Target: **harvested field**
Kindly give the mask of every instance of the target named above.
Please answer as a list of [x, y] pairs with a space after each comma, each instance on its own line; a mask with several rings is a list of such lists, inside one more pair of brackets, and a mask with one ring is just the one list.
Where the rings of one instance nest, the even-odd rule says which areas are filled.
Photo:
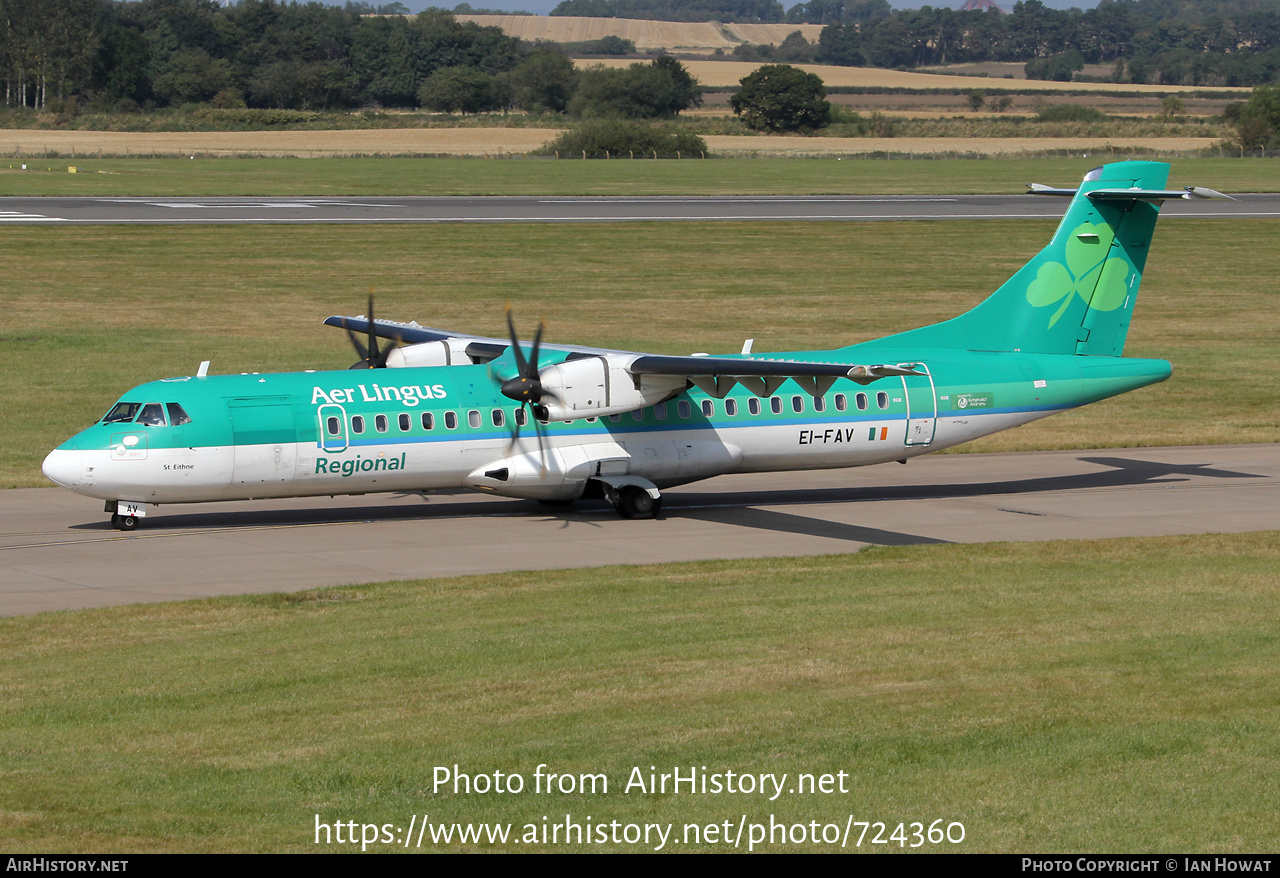
[[[1039, 91], [1044, 92], [1073, 91], [1151, 93], [1184, 93], [1198, 91], [1249, 93], [1249, 88], [1204, 87], [1151, 85], [1118, 85], [1110, 83], [1094, 83], [994, 80], [990, 78], [907, 72], [894, 70], [805, 64], [796, 66], [816, 74], [830, 87], [866, 87], [922, 89], [984, 89], [1015, 88], [1021, 92]], [[683, 63], [703, 87], [736, 87], [742, 78], [762, 65], [754, 62], [691, 60]], [[610, 59], [577, 62], [581, 64], [601, 63], [607, 66], [625, 66], [634, 63], [633, 59]]]
[[1211, 148], [1217, 141], [1211, 138], [1117, 138], [1105, 141], [1080, 138], [956, 138], [897, 137], [893, 138], [861, 137], [857, 138], [709, 135], [704, 137], [709, 149], [717, 155], [739, 155], [756, 153], [774, 155], [850, 155], [884, 153], [932, 155], [943, 155], [959, 153], [989, 155], [1022, 155], [1061, 150], [1102, 155], [1113, 149], [1149, 151], [1161, 155]]
[[317, 157], [358, 155], [481, 155], [528, 152], [557, 137], [561, 130], [538, 128], [410, 128], [325, 131], [197, 132], [148, 132], [144, 133], [0, 129], [0, 151], [10, 156], [40, 156], [52, 151], [68, 157], [90, 155], [171, 155], [186, 154], [212, 156], [243, 155]]
[[[438, 128], [275, 132], [180, 132], [139, 133], [0, 129], [0, 144], [10, 156], [39, 158], [52, 151], [64, 157], [172, 155], [227, 156], [244, 155], [269, 156], [326, 157], [361, 155], [490, 155], [525, 154], [560, 135], [559, 129], [529, 128]], [[846, 155], [883, 153], [1016, 155], [1061, 150], [1100, 152], [1109, 148], [1149, 150], [1162, 155], [1211, 148], [1217, 141], [1211, 138], [1177, 137], [1057, 138], [833, 137], [709, 135], [704, 137], [711, 151], [720, 155]]]
[[458, 20], [474, 22], [482, 26], [496, 26], [508, 35], [527, 41], [546, 40], [557, 42], [578, 42], [601, 39], [611, 35], [632, 41], [640, 51], [663, 49], [668, 51], [711, 52], [718, 48], [728, 52], [743, 42], [778, 44], [788, 35], [798, 30], [811, 42], [815, 42], [823, 26], [787, 24], [741, 24], [710, 22], [672, 22], [633, 19], [561, 16], [469, 15], [456, 15]]

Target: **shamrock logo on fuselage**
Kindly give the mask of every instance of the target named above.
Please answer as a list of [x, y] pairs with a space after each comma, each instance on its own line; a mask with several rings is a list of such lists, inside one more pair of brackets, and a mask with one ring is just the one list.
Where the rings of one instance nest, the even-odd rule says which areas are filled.
[[1046, 307], [1061, 301], [1061, 305], [1050, 319], [1048, 326], [1053, 327], [1078, 294], [1088, 307], [1103, 311], [1111, 311], [1121, 306], [1126, 299], [1128, 288], [1129, 263], [1119, 255], [1108, 258], [1114, 237], [1112, 227], [1105, 223], [1084, 223], [1075, 228], [1067, 238], [1063, 262], [1053, 261], [1043, 264], [1027, 290], [1026, 300], [1035, 307]]

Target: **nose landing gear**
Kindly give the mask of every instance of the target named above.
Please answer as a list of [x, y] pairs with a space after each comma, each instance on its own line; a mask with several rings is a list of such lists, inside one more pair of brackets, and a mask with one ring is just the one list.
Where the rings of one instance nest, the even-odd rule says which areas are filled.
[[111, 524], [113, 528], [127, 532], [132, 532], [138, 528], [142, 519], [145, 515], [145, 504], [136, 502], [116, 501], [107, 501], [103, 510], [111, 514]]
[[111, 515], [111, 523], [114, 528], [121, 531], [130, 532], [136, 530], [140, 523], [140, 519], [132, 515], [121, 515], [117, 513]]

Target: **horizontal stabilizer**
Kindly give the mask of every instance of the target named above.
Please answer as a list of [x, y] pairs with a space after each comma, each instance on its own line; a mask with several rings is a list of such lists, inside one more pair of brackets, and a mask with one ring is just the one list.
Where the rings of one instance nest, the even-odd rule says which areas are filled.
[[[1096, 202], [1122, 202], [1133, 201], [1156, 202], [1175, 199], [1188, 200], [1235, 200], [1234, 198], [1206, 187], [1187, 187], [1180, 190], [1163, 190], [1134, 188], [1096, 189], [1087, 193], [1087, 197]], [[1077, 193], [1077, 189], [1054, 188], [1043, 184], [1029, 183], [1027, 194], [1072, 197]]]

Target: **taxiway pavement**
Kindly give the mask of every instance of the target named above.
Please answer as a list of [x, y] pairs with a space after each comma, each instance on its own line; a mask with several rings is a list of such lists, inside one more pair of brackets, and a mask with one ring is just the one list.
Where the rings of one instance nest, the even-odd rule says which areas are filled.
[[600, 502], [563, 509], [473, 494], [368, 496], [165, 506], [152, 511], [139, 530], [128, 535], [112, 530], [100, 503], [55, 488], [0, 491], [0, 615], [414, 578], [622, 564], [839, 553], [874, 544], [1048, 540], [1280, 530], [1280, 444], [992, 454], [939, 455], [861, 469], [726, 476], [664, 492], [664, 510], [656, 521], [626, 521]]
[[[1061, 218], [1066, 199], [1013, 194], [993, 195], [641, 197], [496, 196], [492, 197], [272, 197], [268, 198], [184, 197], [0, 197], [0, 224], [84, 225], [185, 224], [465, 223], [510, 222], [540, 223], [656, 221], [843, 221]], [[1232, 201], [1167, 201], [1161, 215], [1171, 217], [1280, 218], [1280, 194], [1245, 194]]]

